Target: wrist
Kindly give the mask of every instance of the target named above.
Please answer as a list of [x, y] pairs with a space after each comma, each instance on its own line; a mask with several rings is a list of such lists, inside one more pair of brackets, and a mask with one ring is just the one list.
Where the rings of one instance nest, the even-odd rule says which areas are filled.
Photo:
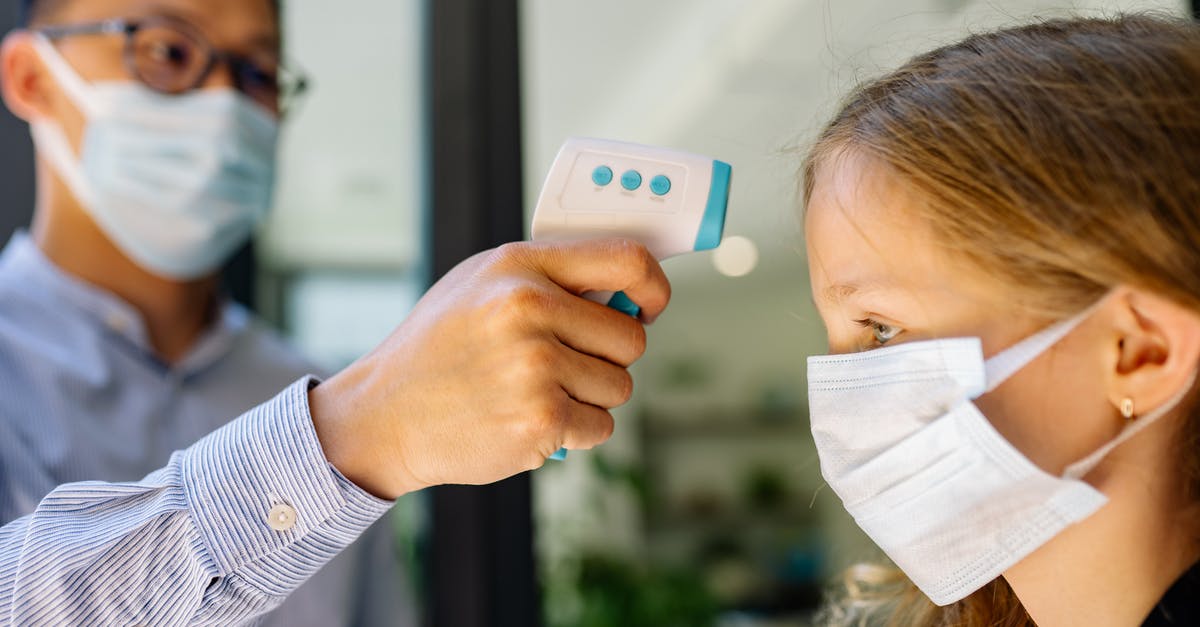
[[420, 489], [411, 481], [404, 481], [396, 468], [396, 463], [386, 451], [387, 437], [371, 418], [376, 408], [369, 393], [370, 381], [352, 366], [313, 387], [308, 391], [310, 410], [316, 433], [328, 462], [358, 487], [379, 498], [393, 500], [406, 493]]

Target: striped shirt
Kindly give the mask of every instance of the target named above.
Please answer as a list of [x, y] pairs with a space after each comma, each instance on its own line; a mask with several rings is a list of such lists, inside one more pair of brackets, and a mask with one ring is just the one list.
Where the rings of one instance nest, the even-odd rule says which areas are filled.
[[127, 304], [58, 271], [24, 235], [17, 235], [0, 257], [0, 524], [0, 611], [0, 624], [235, 624], [251, 621], [277, 605], [309, 577], [313, 578], [264, 621], [281, 625], [413, 624], [398, 581], [389, 528], [376, 522], [390, 507], [345, 480], [324, 460], [307, 408], [308, 366], [239, 307], [227, 306], [219, 321], [181, 362], [168, 366], [153, 358], [140, 317]]

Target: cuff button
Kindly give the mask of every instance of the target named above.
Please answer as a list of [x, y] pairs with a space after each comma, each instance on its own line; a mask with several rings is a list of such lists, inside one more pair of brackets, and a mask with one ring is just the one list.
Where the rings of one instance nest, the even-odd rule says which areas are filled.
[[273, 530], [282, 532], [289, 530], [295, 525], [297, 518], [297, 514], [294, 508], [285, 504], [277, 504], [268, 511], [267, 520], [268, 524]]

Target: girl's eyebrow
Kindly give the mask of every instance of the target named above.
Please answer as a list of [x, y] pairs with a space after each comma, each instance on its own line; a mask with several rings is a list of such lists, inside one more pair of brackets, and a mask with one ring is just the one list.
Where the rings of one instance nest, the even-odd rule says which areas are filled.
[[825, 288], [822, 292], [821, 296], [826, 302], [835, 303], [840, 303], [857, 294], [889, 291], [891, 288], [877, 280], [868, 280], [866, 281], [853, 281], [833, 284]]

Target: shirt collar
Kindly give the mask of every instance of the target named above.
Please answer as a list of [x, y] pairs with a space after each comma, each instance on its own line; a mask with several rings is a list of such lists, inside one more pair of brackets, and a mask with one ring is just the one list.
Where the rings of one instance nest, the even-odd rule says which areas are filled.
[[55, 306], [66, 305], [101, 327], [110, 335], [119, 339], [168, 369], [182, 375], [192, 374], [206, 368], [231, 352], [238, 337], [250, 324], [250, 316], [245, 309], [230, 301], [223, 303], [217, 322], [206, 331], [183, 359], [168, 368], [155, 357], [143, 319], [136, 309], [115, 295], [64, 272], [42, 253], [26, 232], [18, 231], [0, 255], [0, 275], [15, 279], [23, 292], [36, 299]]

